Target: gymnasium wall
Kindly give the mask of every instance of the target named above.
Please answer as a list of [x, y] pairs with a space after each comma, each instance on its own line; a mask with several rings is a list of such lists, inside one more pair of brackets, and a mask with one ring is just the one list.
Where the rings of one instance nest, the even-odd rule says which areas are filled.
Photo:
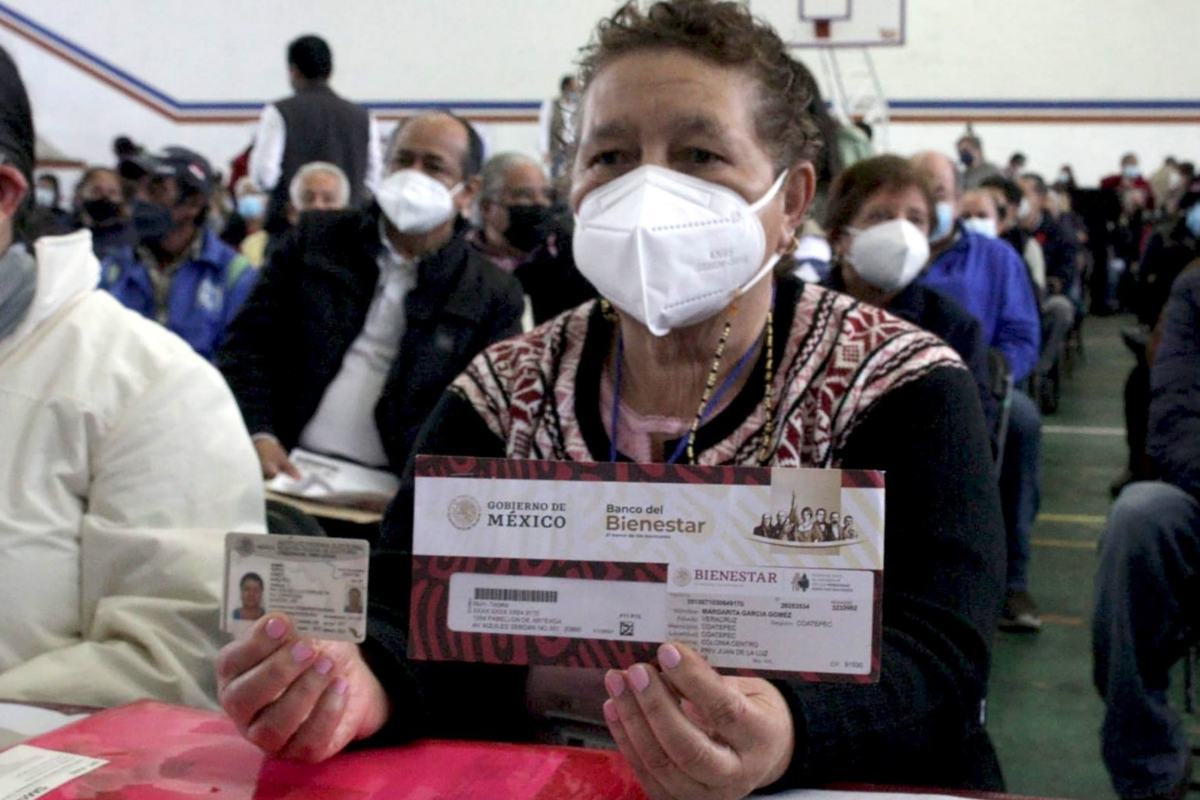
[[[40, 135], [68, 156], [86, 162], [109, 162], [111, 138], [122, 132], [153, 148], [178, 142], [202, 151], [221, 166], [249, 143], [260, 104], [288, 94], [283, 54], [288, 41], [301, 33], [321, 33], [335, 48], [334, 87], [347, 97], [368, 103], [385, 122], [430, 105], [446, 105], [479, 121], [491, 148], [535, 151], [537, 105], [556, 88], [596, 21], [615, 7], [613, 0], [341, 0], [204, 0], [0, 0], [0, 43], [14, 55], [30, 88]], [[1137, 150], [1148, 173], [1169, 153], [1200, 160], [1200, 51], [1192, 45], [1200, 11], [1198, 0], [1006, 0], [1002, 3], [958, 0], [907, 0], [905, 46], [872, 51], [893, 111], [890, 148], [903, 153], [928, 147], [950, 150], [967, 120], [973, 120], [990, 160], [1003, 161], [1014, 148], [1027, 152], [1032, 168], [1051, 173], [1068, 161], [1085, 183], [1111, 172], [1123, 150]], [[789, 14], [798, 0], [751, 0], [757, 10]], [[814, 53], [801, 51], [800, 55], [821, 75]]]

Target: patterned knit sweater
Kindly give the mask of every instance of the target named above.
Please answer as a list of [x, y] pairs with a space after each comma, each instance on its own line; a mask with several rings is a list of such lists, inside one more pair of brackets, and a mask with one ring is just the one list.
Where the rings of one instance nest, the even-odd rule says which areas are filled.
[[[989, 790], [1002, 786], [993, 750], [981, 725], [981, 703], [986, 696], [990, 649], [1003, 590], [1005, 539], [985, 424], [974, 380], [953, 352], [936, 338], [881, 311], [832, 292], [786, 279], [778, 282], [775, 316], [775, 418], [778, 422], [768, 461], [770, 465], [884, 470], [886, 477], [887, 544], [883, 590], [883, 643], [880, 682], [866, 685], [775, 681], [789, 706], [796, 730], [796, 753], [781, 786], [805, 786], [836, 781]], [[611, 446], [599, 406], [601, 375], [613, 341], [613, 325], [589, 303], [523, 336], [487, 348], [447, 390], [419, 436], [416, 452], [438, 455], [604, 461]], [[364, 654], [390, 695], [395, 712], [380, 741], [394, 742], [421, 735], [521, 740], [535, 734], [528, 710], [527, 668], [410, 660], [406, 651], [412, 568], [413, 484], [411, 462], [371, 560], [371, 605]], [[740, 394], [697, 431], [696, 454], [702, 464], [757, 465], [762, 441], [765, 360], [761, 355]]]
[[[939, 339], [879, 309], [820, 287], [782, 283], [775, 319], [775, 355], [773, 397], [774, 434], [769, 447], [771, 467], [836, 467], [839, 451], [852, 431], [887, 393], [928, 374], [932, 369], [962, 365], [958, 355]], [[599, 427], [599, 378], [611, 344], [613, 327], [592, 301], [520, 337], [487, 348], [452, 385], [452, 389], [471, 404], [493, 434], [505, 443], [505, 458], [598, 461], [609, 459], [608, 434]], [[758, 465], [766, 421], [763, 397], [765, 348], [740, 397], [700, 429], [697, 438], [697, 463], [708, 465]]]

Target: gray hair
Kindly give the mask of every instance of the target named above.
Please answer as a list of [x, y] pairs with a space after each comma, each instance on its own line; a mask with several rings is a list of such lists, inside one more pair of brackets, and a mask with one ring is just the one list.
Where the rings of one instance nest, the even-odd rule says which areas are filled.
[[480, 200], [498, 200], [503, 191], [504, 185], [508, 174], [514, 167], [527, 164], [543, 170], [542, 164], [535, 159], [525, 154], [517, 152], [504, 152], [494, 156], [487, 161], [481, 172], [481, 178], [482, 184], [479, 196]]
[[289, 198], [293, 207], [298, 210], [302, 210], [301, 205], [304, 183], [308, 176], [316, 173], [323, 172], [333, 175], [339, 184], [339, 191], [342, 199], [340, 204], [344, 207], [349, 204], [351, 192], [349, 180], [343, 170], [336, 165], [328, 162], [317, 161], [303, 165], [295, 174], [289, 186]]

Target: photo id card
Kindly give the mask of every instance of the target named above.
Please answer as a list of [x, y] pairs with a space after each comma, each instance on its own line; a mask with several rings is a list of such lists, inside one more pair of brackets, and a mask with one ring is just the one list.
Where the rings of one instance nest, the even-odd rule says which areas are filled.
[[770, 677], [873, 682], [879, 675], [884, 541], [884, 474], [857, 470], [713, 467], [417, 457], [409, 656], [415, 659], [616, 668], [652, 659], [660, 643], [675, 640], [691, 646], [717, 668]]
[[239, 636], [269, 612], [287, 614], [299, 635], [331, 640], [364, 641], [366, 632], [369, 543], [363, 540], [257, 534], [229, 533], [226, 538], [226, 563], [221, 629]]

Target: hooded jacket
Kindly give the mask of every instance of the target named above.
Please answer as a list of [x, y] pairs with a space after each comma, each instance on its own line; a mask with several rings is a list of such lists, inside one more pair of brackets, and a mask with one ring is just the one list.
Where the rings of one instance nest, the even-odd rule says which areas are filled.
[[130, 311], [96, 287], [100, 270], [86, 229], [67, 236], [40, 238], [33, 247], [39, 278], [33, 304], [18, 327], [0, 342], [0, 602], [6, 613], [0, 617], [0, 698], [107, 706], [148, 698], [199, 706], [215, 705], [213, 658], [225, 638], [217, 626], [225, 533], [232, 530], [262, 532], [265, 523], [259, 466], [231, 394], [217, 372], [176, 335]]

